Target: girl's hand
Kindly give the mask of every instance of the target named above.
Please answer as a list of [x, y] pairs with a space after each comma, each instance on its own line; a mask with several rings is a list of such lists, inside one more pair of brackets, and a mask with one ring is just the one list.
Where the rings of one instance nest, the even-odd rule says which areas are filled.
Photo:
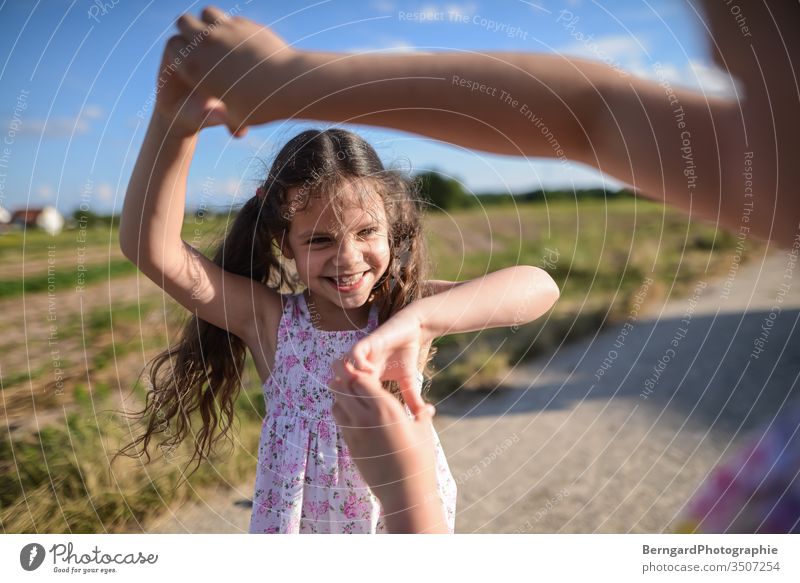
[[418, 414], [427, 406], [418, 391], [417, 382], [418, 373], [425, 363], [421, 361], [421, 349], [429, 343], [429, 339], [424, 337], [422, 323], [414, 312], [406, 308], [397, 313], [366, 337], [355, 344], [348, 355], [358, 369], [371, 373], [377, 374], [381, 381], [397, 381], [404, 399], [412, 414]]
[[289, 103], [286, 108], [279, 107], [280, 89], [283, 84], [290, 82], [296, 77], [296, 73], [287, 71], [297, 53], [270, 29], [248, 19], [230, 15], [212, 5], [202, 10], [200, 19], [185, 13], [175, 22], [181, 34], [170, 39], [170, 47], [175, 55], [180, 55], [177, 72], [187, 85], [224, 100], [227, 107], [227, 124], [231, 133], [235, 134], [247, 124], [267, 123], [292, 112], [297, 103]]
[[432, 437], [431, 419], [435, 413], [434, 405], [427, 405], [415, 419], [410, 419], [398, 400], [382, 388], [377, 375], [357, 370], [347, 360], [339, 360], [333, 364], [333, 375], [329, 385], [335, 397], [333, 414], [354, 461], [364, 479], [381, 502], [390, 532], [448, 532], [440, 499], [437, 494], [435, 452]]
[[[227, 112], [225, 104], [218, 99], [203, 95], [189, 87], [175, 72], [175, 59], [168, 43], [162, 56], [159, 73], [155, 107], [155, 113], [161, 121], [169, 124], [169, 131], [175, 135], [188, 136], [196, 134], [201, 128], [225, 124], [227, 120]], [[245, 135], [241, 132], [239, 136]]]

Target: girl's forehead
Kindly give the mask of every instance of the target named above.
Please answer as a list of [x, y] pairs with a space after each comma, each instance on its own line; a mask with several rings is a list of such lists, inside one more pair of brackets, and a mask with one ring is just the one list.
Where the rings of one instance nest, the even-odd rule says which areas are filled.
[[335, 196], [318, 193], [305, 193], [300, 188], [290, 192], [290, 208], [293, 204], [296, 210], [293, 214], [292, 223], [297, 223], [305, 226], [309, 224], [322, 226], [343, 225], [349, 225], [354, 222], [365, 220], [369, 218], [381, 222], [385, 219], [385, 211], [382, 199], [378, 193], [365, 189], [343, 189], [338, 191]]

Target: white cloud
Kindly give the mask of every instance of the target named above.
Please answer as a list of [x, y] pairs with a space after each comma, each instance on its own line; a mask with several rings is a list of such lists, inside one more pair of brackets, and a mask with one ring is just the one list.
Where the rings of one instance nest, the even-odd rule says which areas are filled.
[[[419, 10], [406, 12], [406, 18], [415, 22], [422, 23], [462, 22], [471, 18], [477, 11], [477, 4], [474, 2], [466, 3], [430, 4], [423, 5]], [[410, 15], [415, 15], [412, 19]]]
[[647, 66], [640, 62], [631, 65], [627, 69], [636, 76], [659, 82], [666, 82], [677, 87], [683, 87], [699, 91], [709, 96], [720, 97], [735, 97], [738, 84], [735, 79], [721, 69], [712, 64], [705, 63], [691, 58], [687, 64], [680, 66], [670, 63], [660, 63]]
[[[82, 135], [88, 133], [91, 129], [90, 121], [102, 119], [104, 112], [99, 106], [88, 104], [77, 116], [58, 116], [45, 119], [41, 118], [22, 118], [17, 135], [40, 136], [47, 138], [67, 137], [74, 135]], [[3, 125], [10, 124], [10, 120], [5, 120]]]
[[463, 4], [447, 4], [444, 9], [444, 11], [448, 16], [448, 18], [453, 19], [464, 20], [474, 16], [477, 10], [477, 4], [474, 2]]
[[695, 59], [690, 59], [683, 66], [672, 63], [651, 62], [648, 53], [648, 40], [645, 36], [611, 35], [594, 38], [590, 35], [584, 36], [577, 29], [570, 32], [577, 40], [570, 44], [557, 49], [557, 53], [603, 62], [617, 69], [644, 78], [656, 81], [666, 81], [673, 85], [686, 87], [701, 91], [710, 96], [731, 97], [735, 95], [734, 81], [731, 76], [714, 65]]
[[111, 184], [103, 182], [98, 184], [96, 191], [99, 199], [104, 202], [109, 202], [113, 200], [114, 190]]
[[418, 51], [412, 43], [401, 39], [396, 39], [394, 40], [386, 40], [384, 45], [380, 45], [353, 47], [344, 50], [344, 52], [351, 53], [381, 52], [382, 53], [421, 53], [424, 51]]
[[80, 117], [87, 119], [101, 119], [104, 115], [104, 110], [99, 106], [91, 104], [87, 104], [84, 108]]
[[390, 1], [386, 0], [376, 0], [371, 3], [371, 6], [376, 10], [383, 13], [389, 13], [394, 11], [396, 7], [394, 3]]
[[577, 30], [573, 36], [578, 35], [575, 42], [557, 49], [558, 53], [589, 59], [606, 61], [610, 60], [623, 62], [632, 60], [644, 54], [647, 49], [646, 39], [639, 37], [633, 37], [629, 35], [608, 35], [595, 38], [591, 35], [583, 35]]
[[219, 184], [215, 190], [219, 194], [235, 199], [240, 198], [247, 198], [254, 193], [248, 193], [243, 190], [241, 182], [235, 178], [228, 178]]
[[53, 195], [53, 191], [52, 187], [48, 184], [43, 184], [38, 187], [36, 192], [39, 199], [43, 201], [47, 201], [52, 199]]

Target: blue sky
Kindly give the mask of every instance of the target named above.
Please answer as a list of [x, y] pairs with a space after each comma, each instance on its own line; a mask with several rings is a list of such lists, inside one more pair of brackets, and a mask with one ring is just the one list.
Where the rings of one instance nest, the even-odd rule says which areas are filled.
[[[183, 12], [200, 13], [202, 2], [109, 0], [0, 1], [0, 55], [5, 55], [0, 73], [0, 206], [13, 209], [51, 204], [70, 212], [82, 200], [99, 214], [119, 210], [147, 123], [135, 114], [147, 106], [164, 42], [174, 31], [174, 19]], [[710, 53], [701, 34], [702, 24], [691, 5], [680, 0], [593, 2], [522, 1], [410, 2], [386, 0], [307, 2], [241, 1], [215, 5], [268, 25], [297, 48], [336, 51], [390, 50], [395, 51], [465, 49], [555, 52], [599, 59], [638, 75], [654, 77], [654, 63], [660, 63], [662, 73], [673, 82], [713, 92], [724, 91], [729, 81], [711, 66]], [[471, 191], [522, 191], [545, 187], [620, 186], [616, 182], [582, 166], [543, 160], [496, 156], [462, 149], [410, 134], [352, 125], [376, 147], [385, 163], [417, 171], [435, 169], [461, 180]], [[252, 129], [245, 140], [231, 140], [223, 128], [206, 129], [201, 137], [189, 179], [189, 205], [200, 202], [221, 207], [248, 197], [266, 164], [286, 140], [312, 123], [298, 121], [274, 123]]]

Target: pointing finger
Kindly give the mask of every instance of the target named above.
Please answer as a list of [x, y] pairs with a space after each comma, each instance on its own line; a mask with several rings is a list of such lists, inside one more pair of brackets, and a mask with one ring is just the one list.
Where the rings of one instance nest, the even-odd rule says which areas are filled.
[[413, 415], [416, 416], [422, 413], [426, 409], [426, 404], [421, 395], [417, 389], [413, 378], [406, 377], [399, 381], [401, 393], [406, 404]]

